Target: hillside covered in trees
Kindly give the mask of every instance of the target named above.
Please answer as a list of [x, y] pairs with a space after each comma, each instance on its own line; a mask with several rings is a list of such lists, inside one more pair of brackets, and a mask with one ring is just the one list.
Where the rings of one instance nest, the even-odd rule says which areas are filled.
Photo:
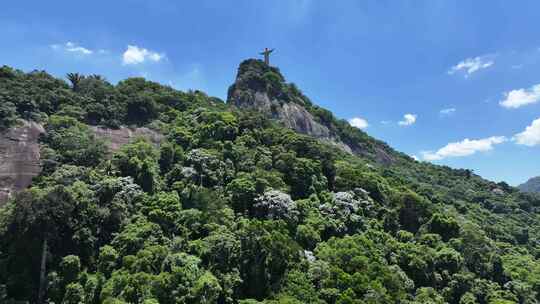
[[[0, 208], [0, 303], [141, 303], [145, 304], [208, 303], [274, 304], [319, 303], [351, 304], [372, 303], [537, 303], [540, 299], [540, 196], [500, 183], [493, 183], [465, 169], [454, 169], [413, 160], [312, 103], [294, 84], [287, 83], [279, 71], [255, 59], [241, 63], [238, 76], [228, 95], [237, 101], [224, 102], [199, 91], [182, 92], [141, 78], [129, 78], [114, 85], [97, 75], [68, 74], [69, 83], [40, 71], [25, 73], [6, 66], [0, 68], [0, 127], [3, 131], [25, 120], [41, 123], [46, 131], [40, 138], [41, 171], [28, 190], [20, 192]], [[140, 138], [111, 153], [105, 141], [89, 129], [94, 124], [113, 128], [146, 126], [165, 136], [158, 146]], [[269, 97], [268, 111], [245, 105], [257, 94]], [[290, 124], [288, 108], [309, 118], [309, 125]]]

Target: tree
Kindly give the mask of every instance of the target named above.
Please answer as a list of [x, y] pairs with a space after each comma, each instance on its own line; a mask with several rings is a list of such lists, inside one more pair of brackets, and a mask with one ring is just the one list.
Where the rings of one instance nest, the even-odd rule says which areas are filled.
[[17, 118], [17, 113], [15, 105], [11, 102], [4, 102], [0, 101], [0, 131], [1, 131], [10, 127], [16, 122]]
[[401, 194], [399, 199], [399, 203], [401, 206], [399, 214], [400, 222], [401, 226], [406, 230], [413, 232], [416, 232], [424, 221], [426, 221], [426, 218], [429, 212], [426, 207], [426, 203], [422, 197], [411, 191], [406, 192]]
[[198, 278], [194, 285], [193, 290], [193, 297], [195, 298], [195, 302], [198, 303], [205, 304], [216, 303], [219, 296], [222, 291], [222, 289], [216, 277], [209, 272], [207, 270], [203, 275]]
[[143, 139], [138, 139], [130, 144], [124, 146], [117, 152], [113, 156], [112, 161], [113, 165], [117, 168], [122, 176], [129, 176], [133, 177], [136, 183], [146, 192], [153, 193], [159, 189], [160, 185], [160, 179], [158, 163], [159, 153], [150, 143]]
[[43, 141], [50, 148], [54, 150], [57, 157], [56, 161], [63, 163], [85, 166], [95, 166], [102, 161], [107, 152], [107, 148], [103, 140], [97, 138], [91, 130], [85, 125], [79, 122], [74, 118], [70, 117], [53, 115], [49, 119]]
[[286, 274], [283, 280], [281, 289], [278, 298], [282, 298], [286, 295], [292, 297], [297, 300], [301, 303], [311, 303], [315, 304], [320, 303], [325, 303], [318, 298], [318, 293], [310, 279], [307, 274], [298, 270], [292, 270]]
[[243, 282], [241, 288], [242, 294], [248, 297], [252, 297], [258, 299], [262, 299], [272, 292], [277, 290], [280, 281], [287, 269], [295, 263], [299, 257], [298, 253], [300, 248], [288, 235], [287, 231], [284, 227], [283, 223], [272, 221], [263, 221], [254, 220], [250, 221], [243, 221], [240, 228], [239, 235], [242, 251], [240, 270], [241, 277]]
[[83, 303], [85, 302], [84, 291], [83, 286], [80, 285], [82, 284], [76, 283], [69, 283], [71, 284], [67, 285], [65, 295], [62, 304], [78, 304]]
[[163, 173], [170, 171], [175, 164], [181, 162], [184, 158], [184, 153], [183, 148], [173, 143], [167, 142], [163, 142], [160, 146], [160, 156], [159, 160], [160, 170]]
[[411, 303], [426, 304], [442, 304], [446, 303], [443, 298], [435, 289], [428, 287], [423, 287], [418, 289], [416, 293], [414, 302]]
[[119, 262], [119, 257], [118, 253], [115, 248], [109, 245], [106, 245], [102, 247], [101, 246], [100, 250], [97, 267], [98, 271], [104, 275], [108, 278], [111, 274], [113, 270], [117, 267], [117, 263]]
[[[47, 191], [34, 189], [19, 196], [17, 202], [17, 207], [13, 211], [8, 229], [11, 240], [7, 240], [12, 248], [24, 249], [26, 253], [11, 257], [11, 264], [19, 269], [22, 274], [29, 275], [20, 278], [28, 282], [15, 283], [20, 292], [24, 292], [28, 295], [33, 295], [38, 303], [43, 303], [46, 295], [46, 285], [47, 263], [51, 248], [51, 242], [62, 241], [62, 233], [67, 224], [66, 219], [70, 219], [74, 207], [73, 198], [65, 187], [58, 186]], [[36, 244], [40, 244], [38, 252], [34, 251]]]
[[84, 76], [78, 73], [68, 73], [66, 76], [69, 81], [71, 82], [72, 86], [72, 90], [76, 92], [79, 90], [79, 85], [81, 81], [85, 78]]
[[65, 257], [61, 260], [60, 267], [60, 274], [65, 285], [72, 283], [76, 281], [78, 276], [81, 269], [81, 266], [79, 257], [74, 255], [69, 255]]
[[256, 197], [258, 194], [256, 187], [256, 182], [251, 177], [245, 176], [247, 177], [238, 177], [232, 180], [227, 186], [226, 191], [230, 195], [232, 206], [236, 212], [242, 213], [247, 212], [249, 215], [252, 211], [252, 206]]
[[151, 95], [142, 93], [144, 94], [138, 94], [128, 97], [127, 106], [127, 116], [128, 122], [134, 124], [139, 125], [143, 125], [149, 122], [153, 119], [157, 118], [158, 112], [158, 106], [154, 99], [153, 99]]
[[440, 213], [436, 213], [432, 215], [432, 216], [429, 222], [428, 221], [429, 230], [434, 233], [440, 234], [444, 241], [448, 241], [451, 238], [458, 237], [460, 229], [459, 225], [456, 220], [452, 217]]
[[262, 219], [283, 220], [292, 224], [296, 224], [299, 215], [296, 204], [291, 198], [290, 195], [277, 190], [271, 190], [264, 193], [255, 199], [253, 207], [253, 212], [255, 216]]

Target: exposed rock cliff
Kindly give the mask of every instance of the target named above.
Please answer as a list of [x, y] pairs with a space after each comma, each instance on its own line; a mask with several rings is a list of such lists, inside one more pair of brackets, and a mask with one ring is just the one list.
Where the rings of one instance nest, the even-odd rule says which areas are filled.
[[19, 126], [11, 128], [0, 135], [0, 203], [4, 202], [14, 191], [18, 191], [25, 188], [30, 184], [33, 177], [39, 174], [40, 170], [40, 148], [38, 142], [39, 135], [44, 132], [43, 126], [37, 123], [33, 122], [22, 121]]
[[[21, 121], [19, 126], [11, 128], [0, 134], [0, 204], [4, 202], [14, 193], [28, 187], [31, 183], [33, 177], [37, 176], [40, 172], [40, 153], [39, 136], [46, 131], [42, 125], [35, 122]], [[140, 128], [132, 129], [124, 127], [117, 129], [112, 129], [93, 126], [90, 128], [95, 132], [97, 136], [106, 140], [109, 146], [111, 152], [118, 150], [121, 146], [128, 143], [135, 138], [142, 137], [146, 138], [157, 145], [162, 140], [163, 136], [157, 132], [147, 128]]]
[[142, 137], [147, 139], [151, 142], [157, 145], [160, 143], [163, 138], [163, 135], [157, 132], [152, 130], [145, 127], [132, 129], [125, 127], [121, 127], [118, 129], [105, 128], [97, 126], [91, 126], [90, 128], [94, 131], [97, 136], [106, 140], [109, 146], [110, 151], [113, 152], [119, 149], [121, 146], [130, 142], [136, 138]]
[[260, 60], [250, 59], [241, 63], [235, 83], [229, 89], [227, 102], [239, 108], [258, 111], [271, 118], [278, 120], [287, 127], [301, 133], [309, 135], [334, 145], [349, 153], [370, 157], [382, 164], [391, 164], [395, 159], [394, 151], [385, 144], [369, 137], [361, 131], [354, 129], [346, 122], [335, 119], [330, 112], [313, 105], [308, 98], [299, 91], [294, 84], [287, 84], [278, 69], [267, 65]]
[[240, 108], [255, 110], [260, 112], [272, 118], [280, 120], [284, 125], [299, 132], [313, 136], [322, 139], [331, 140], [335, 140], [335, 136], [331, 133], [329, 129], [315, 120], [314, 116], [297, 102], [303, 102], [292, 94], [287, 94], [281, 86], [282, 78], [277, 69], [268, 66], [257, 60], [247, 60], [241, 64], [236, 80], [232, 87], [229, 89], [228, 102]]

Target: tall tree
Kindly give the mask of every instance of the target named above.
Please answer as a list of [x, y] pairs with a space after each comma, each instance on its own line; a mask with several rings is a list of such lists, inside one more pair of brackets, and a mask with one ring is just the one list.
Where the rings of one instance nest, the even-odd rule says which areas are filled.
[[80, 82], [84, 79], [84, 76], [78, 73], [68, 73], [66, 76], [69, 81], [71, 82], [73, 91], [78, 91]]

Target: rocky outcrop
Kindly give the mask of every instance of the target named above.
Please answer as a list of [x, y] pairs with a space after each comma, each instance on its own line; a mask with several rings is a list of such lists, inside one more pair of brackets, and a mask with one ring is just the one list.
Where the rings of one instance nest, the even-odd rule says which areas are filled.
[[246, 109], [255, 110], [275, 119], [282, 121], [285, 126], [302, 133], [311, 135], [318, 138], [323, 138], [330, 139], [331, 135], [328, 128], [315, 121], [314, 116], [303, 107], [295, 103], [285, 103], [274, 96], [269, 96], [268, 92], [260, 91], [247, 91], [240, 89], [233, 89], [229, 98], [235, 106]]
[[[310, 112], [298, 102], [294, 102], [298, 97], [293, 94], [285, 92], [280, 88], [275, 88], [280, 85], [283, 80], [281, 75], [277, 69], [265, 65], [262, 61], [256, 60], [246, 60], [241, 65], [236, 80], [229, 90], [228, 95], [228, 102], [233, 105], [239, 108], [258, 111], [266, 115], [281, 122], [287, 127], [301, 133], [338, 145], [351, 152], [351, 149], [344, 144], [332, 133], [328, 127], [318, 122]], [[275, 84], [272, 83], [272, 77], [274, 77]]]
[[40, 171], [40, 149], [38, 141], [39, 136], [44, 132], [43, 126], [34, 122], [21, 121], [19, 125], [9, 129], [0, 135], [0, 203], [4, 202], [10, 197], [12, 193], [28, 187], [34, 177], [38, 175]]
[[[37, 176], [40, 172], [40, 153], [39, 136], [45, 132], [43, 125], [39, 124], [35, 122], [21, 121], [19, 125], [8, 130], [0, 134], [0, 204], [6, 201], [12, 194], [28, 187], [31, 183], [33, 177]], [[147, 128], [137, 128], [133, 129], [122, 127], [118, 129], [114, 129], [92, 126], [91, 128], [98, 137], [105, 139], [109, 146], [111, 152], [118, 150], [121, 146], [128, 143], [134, 139], [140, 137], [146, 138], [157, 145], [162, 140], [163, 135], [157, 132]]]
[[156, 145], [160, 145], [159, 144], [163, 138], [163, 135], [155, 131], [145, 127], [131, 129], [126, 127], [121, 127], [118, 129], [105, 128], [98, 126], [91, 126], [90, 129], [95, 133], [97, 137], [105, 139], [108, 144], [110, 151], [113, 152], [117, 150], [122, 146], [132, 141], [133, 139], [141, 137], [145, 138]]
[[336, 120], [329, 120], [319, 119], [308, 109], [315, 109], [308, 100], [295, 86], [286, 83], [278, 69], [269, 66], [258, 60], [250, 59], [241, 63], [235, 82], [229, 89], [227, 102], [238, 108], [257, 111], [270, 118], [277, 120], [287, 127], [303, 134], [309, 135], [322, 141], [333, 145], [349, 153], [369, 157], [382, 164], [390, 164], [394, 161], [394, 157], [387, 146], [375, 140], [362, 142], [358, 140], [344, 139], [343, 133], [337, 125]]

